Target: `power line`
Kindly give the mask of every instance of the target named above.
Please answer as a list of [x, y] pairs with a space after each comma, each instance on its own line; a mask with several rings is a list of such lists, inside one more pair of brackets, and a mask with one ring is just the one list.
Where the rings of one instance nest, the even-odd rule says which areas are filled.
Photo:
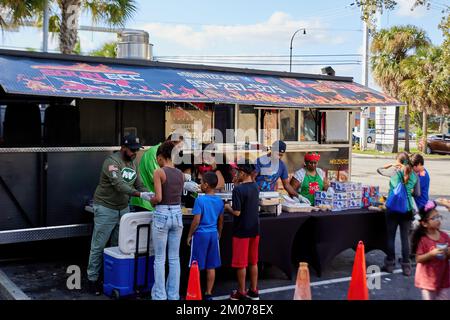
[[[172, 59], [168, 58], [154, 57], [160, 60], [183, 61], [194, 62], [276, 62], [283, 61], [286, 59], [230, 59], [226, 60], [222, 59]], [[332, 59], [333, 60], [328, 59], [312, 60], [301, 59], [297, 59], [293, 61], [300, 62], [312, 62], [316, 63], [321, 62], [349, 62], [360, 61], [356, 59], [338, 59], [340, 60]]]
[[[250, 66], [250, 65], [271, 66], [287, 66], [290, 64], [288, 63], [255, 63], [233, 62], [220, 62], [210, 63], [210, 61], [209, 64], [231, 65], [246, 65]], [[326, 65], [359, 65], [362, 63], [358, 62], [351, 62], [353, 63], [347, 62], [349, 63], [292, 63], [292, 65], [314, 66], [319, 65], [321, 66]], [[156, 61], [163, 62], [179, 62], [181, 61], [165, 60], [158, 60]], [[197, 63], [201, 63], [203, 62], [199, 62]], [[194, 62], [189, 62], [192, 63]]]
[[[160, 58], [178, 58], [182, 59], [191, 58], [266, 58], [264, 57], [271, 58], [276, 58], [289, 57], [289, 55], [180, 55], [176, 56], [157, 56]], [[321, 57], [342, 56], [353, 56], [358, 57], [363, 55], [359, 54], [299, 54], [297, 55], [293, 55], [293, 57]]]

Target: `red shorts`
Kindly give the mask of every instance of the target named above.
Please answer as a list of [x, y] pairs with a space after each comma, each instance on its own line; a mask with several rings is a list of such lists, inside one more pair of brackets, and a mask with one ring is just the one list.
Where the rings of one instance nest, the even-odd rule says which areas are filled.
[[257, 265], [258, 261], [259, 243], [260, 235], [252, 238], [242, 238], [232, 237], [232, 268], [245, 268], [249, 265]]

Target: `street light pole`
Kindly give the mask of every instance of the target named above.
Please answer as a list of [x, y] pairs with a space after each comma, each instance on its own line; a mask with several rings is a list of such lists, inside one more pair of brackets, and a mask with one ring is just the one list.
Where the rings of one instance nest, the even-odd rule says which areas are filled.
[[292, 68], [292, 53], [293, 45], [292, 47], [293, 41], [293, 40], [295, 36], [299, 31], [303, 30], [303, 34], [306, 34], [306, 30], [305, 28], [301, 28], [297, 30], [296, 30], [292, 36], [291, 38], [290, 45], [290, 67], [289, 72], [291, 72]]

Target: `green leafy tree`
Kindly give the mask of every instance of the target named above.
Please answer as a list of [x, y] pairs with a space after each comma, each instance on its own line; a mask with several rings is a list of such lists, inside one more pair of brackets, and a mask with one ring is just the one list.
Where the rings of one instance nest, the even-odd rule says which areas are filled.
[[24, 21], [33, 17], [38, 11], [42, 11], [44, 7], [44, 0], [26, 0], [22, 1], [18, 0], [0, 0], [0, 28], [5, 29], [14, 28], [20, 25]]
[[417, 50], [416, 54], [404, 59], [401, 63], [401, 68], [406, 79], [401, 83], [401, 95], [413, 109], [422, 112], [423, 151], [425, 151], [428, 128], [428, 115], [433, 114], [444, 115], [450, 113], [450, 79], [448, 76], [448, 65], [443, 57], [443, 51], [442, 47], [432, 46], [430, 47], [424, 47]]
[[105, 43], [100, 49], [90, 52], [90, 55], [94, 56], [107, 57], [115, 58], [117, 56], [116, 51], [116, 47], [117, 43], [115, 42], [108, 42], [110, 43]]
[[[395, 9], [398, 3], [394, 0], [355, 0], [354, 4], [361, 8], [361, 19], [365, 21], [371, 31], [375, 31], [376, 19], [376, 13], [378, 12], [382, 13], [385, 11], [389, 11]], [[431, 8], [432, 2], [431, 0], [415, 0], [411, 6], [411, 11], [420, 6], [429, 9]], [[450, 12], [450, 6], [441, 4], [441, 11], [444, 16]]]
[[[51, 14], [49, 26], [50, 32], [59, 32], [59, 43], [60, 51], [65, 54], [71, 54], [75, 52], [76, 46], [78, 39], [79, 18], [82, 12], [90, 13], [93, 23], [105, 23], [110, 26], [116, 26], [123, 27], [125, 22], [134, 15], [137, 9], [135, 0], [49, 0], [49, 6]], [[45, 0], [0, 0], [0, 26], [9, 27], [20, 24], [24, 20], [28, 19], [35, 16], [40, 16], [39, 20], [42, 21], [42, 16]]]
[[[371, 63], [372, 73], [375, 81], [382, 87], [383, 91], [400, 100], [405, 101], [401, 94], [401, 84], [407, 77], [401, 68], [401, 62], [421, 47], [426, 47], [430, 45], [430, 41], [423, 30], [411, 25], [405, 26], [395, 26], [389, 29], [383, 29], [373, 35], [371, 47]], [[409, 151], [409, 104], [405, 109], [405, 150]], [[393, 153], [398, 151], [398, 141], [394, 139]], [[396, 133], [398, 130], [398, 116], [396, 116]]]

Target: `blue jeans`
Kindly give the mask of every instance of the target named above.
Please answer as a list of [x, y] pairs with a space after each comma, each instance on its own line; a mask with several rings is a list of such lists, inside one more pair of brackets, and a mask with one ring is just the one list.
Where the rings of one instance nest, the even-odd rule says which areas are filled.
[[[179, 300], [180, 272], [180, 264], [179, 251], [183, 227], [182, 218], [182, 214], [180, 205], [157, 205], [153, 215], [152, 230], [152, 237], [155, 255], [154, 266], [154, 275], [155, 281], [152, 290], [152, 300]], [[165, 274], [166, 252], [168, 246], [168, 255], [169, 273], [167, 283], [165, 280]]]

